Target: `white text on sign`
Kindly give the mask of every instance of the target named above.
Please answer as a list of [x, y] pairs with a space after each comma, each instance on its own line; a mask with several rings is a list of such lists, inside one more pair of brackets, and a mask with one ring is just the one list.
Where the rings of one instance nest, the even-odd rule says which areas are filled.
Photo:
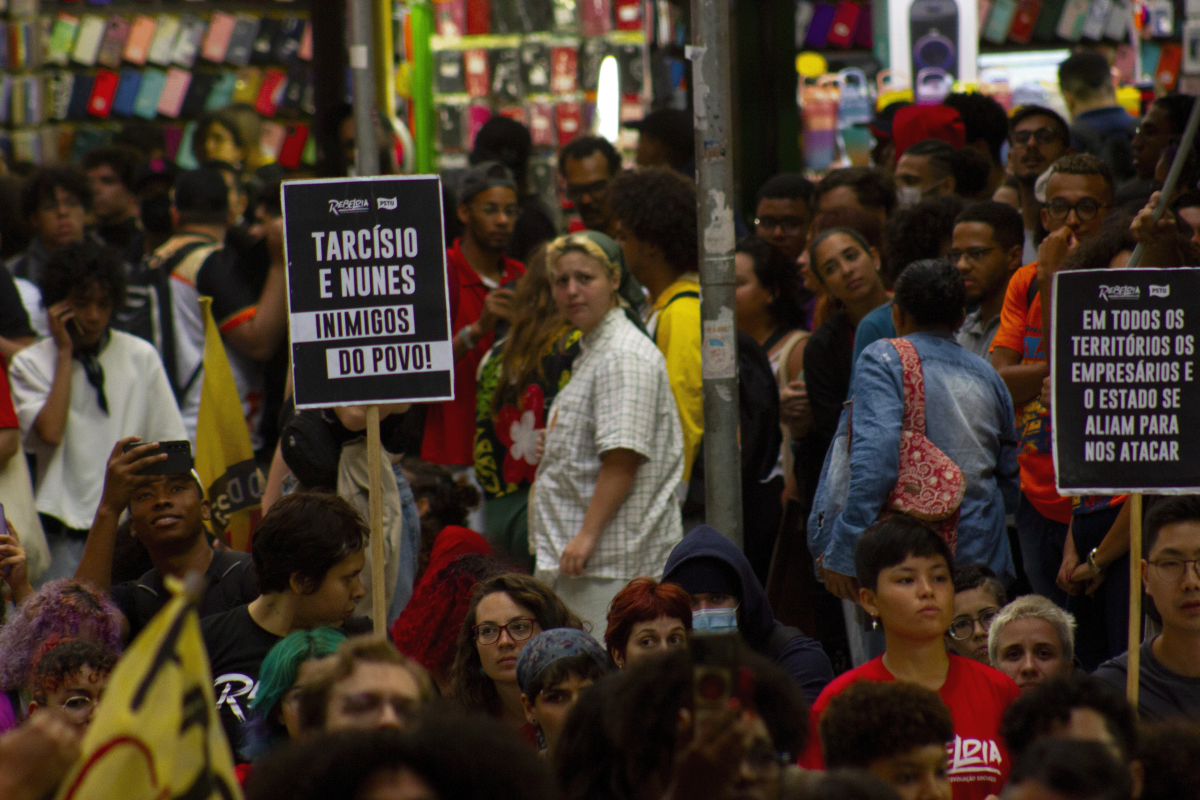
[[454, 367], [453, 345], [447, 341], [416, 344], [395, 344], [341, 348], [332, 348], [326, 351], [326, 363], [328, 375], [330, 379], [379, 376], [450, 370]]
[[415, 334], [414, 309], [413, 305], [399, 305], [344, 310], [301, 312], [292, 315], [292, 342], [298, 343], [387, 336], [406, 336]]

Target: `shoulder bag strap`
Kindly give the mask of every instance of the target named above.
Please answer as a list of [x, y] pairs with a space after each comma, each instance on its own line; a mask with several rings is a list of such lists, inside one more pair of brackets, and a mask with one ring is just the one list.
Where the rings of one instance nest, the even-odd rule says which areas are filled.
[[[781, 391], [786, 387], [789, 381], [787, 374], [787, 366], [791, 354], [795, 347], [803, 343], [809, 337], [809, 332], [802, 330], [795, 330], [784, 341], [779, 354], [779, 361], [780, 367], [777, 378], [778, 387]], [[799, 374], [796, 379], [803, 379]]]
[[925, 431], [925, 397], [922, 367], [914, 346], [909, 340], [902, 338], [887, 339], [899, 353], [903, 370], [904, 408], [903, 429], [909, 430], [924, 435]]

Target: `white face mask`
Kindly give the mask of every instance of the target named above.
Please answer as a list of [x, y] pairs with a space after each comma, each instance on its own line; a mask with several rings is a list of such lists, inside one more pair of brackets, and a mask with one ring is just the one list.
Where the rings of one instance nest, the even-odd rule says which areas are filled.
[[916, 187], [899, 186], [896, 190], [897, 207], [903, 209], [913, 207], [921, 201], [923, 196], [922, 191]]
[[695, 610], [692, 615], [693, 633], [704, 635], [709, 634], [721, 634], [737, 632], [738, 628], [737, 619], [737, 607], [733, 608], [710, 608]]

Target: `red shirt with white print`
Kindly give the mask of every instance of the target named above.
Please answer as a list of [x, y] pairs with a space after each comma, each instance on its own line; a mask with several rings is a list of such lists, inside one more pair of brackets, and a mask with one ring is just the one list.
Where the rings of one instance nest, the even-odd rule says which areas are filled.
[[[1012, 765], [999, 732], [1003, 712], [1021, 693], [1012, 680], [999, 671], [968, 658], [951, 654], [947, 677], [938, 694], [950, 711], [954, 725], [955, 739], [947, 744], [948, 770], [954, 800], [983, 800], [989, 795], [999, 795], [1006, 784]], [[894, 681], [894, 677], [878, 657], [838, 677], [823, 690], [810, 709], [810, 733], [807, 747], [799, 762], [801, 766], [810, 769], [824, 769], [824, 762], [818, 728], [820, 717], [831, 700], [853, 683], [860, 681]]]

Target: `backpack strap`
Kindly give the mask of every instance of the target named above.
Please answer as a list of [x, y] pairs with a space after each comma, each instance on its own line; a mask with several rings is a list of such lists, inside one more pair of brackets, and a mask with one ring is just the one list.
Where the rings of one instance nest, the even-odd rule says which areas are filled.
[[660, 311], [664, 310], [679, 299], [688, 298], [700, 299], [700, 295], [699, 292], [692, 290], [685, 290], [677, 293], [666, 303]]
[[1032, 302], [1037, 296], [1040, 290], [1037, 276], [1035, 275], [1030, 283], [1026, 293], [1026, 301], [1027, 309], [1032, 306]]
[[904, 408], [903, 429], [925, 435], [925, 396], [923, 374], [920, 360], [912, 343], [904, 338], [886, 339], [899, 353], [903, 371]]

